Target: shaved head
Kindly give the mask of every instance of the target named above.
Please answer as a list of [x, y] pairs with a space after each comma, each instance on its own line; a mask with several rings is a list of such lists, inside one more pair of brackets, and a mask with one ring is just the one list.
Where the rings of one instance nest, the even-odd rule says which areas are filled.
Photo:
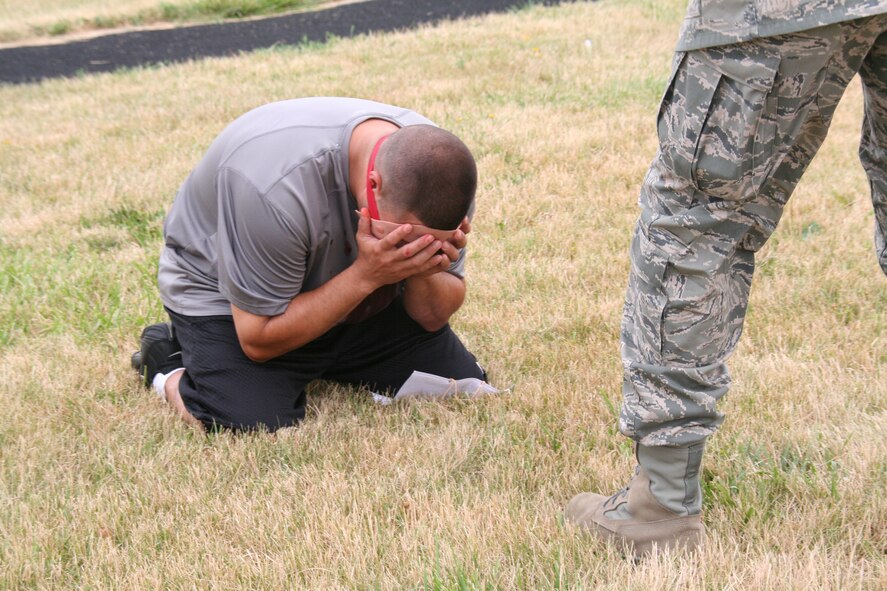
[[382, 192], [386, 204], [397, 210], [412, 213], [425, 225], [434, 228], [447, 230], [457, 228], [467, 213], [475, 195], [477, 183], [477, 169], [473, 156], [463, 142], [452, 133], [431, 125], [414, 125], [402, 128], [392, 134], [379, 150], [377, 168], [382, 178]]

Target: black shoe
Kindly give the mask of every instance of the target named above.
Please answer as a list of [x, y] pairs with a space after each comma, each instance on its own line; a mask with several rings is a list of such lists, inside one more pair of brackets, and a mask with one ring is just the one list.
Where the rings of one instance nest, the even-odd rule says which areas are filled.
[[173, 328], [170, 323], [159, 323], [148, 326], [143, 330], [140, 340], [141, 345], [140, 350], [134, 353], [131, 358], [131, 365], [139, 374], [147, 387], [151, 387], [154, 376], [158, 373], [168, 373], [183, 366], [182, 359], [181, 347], [174, 334]]

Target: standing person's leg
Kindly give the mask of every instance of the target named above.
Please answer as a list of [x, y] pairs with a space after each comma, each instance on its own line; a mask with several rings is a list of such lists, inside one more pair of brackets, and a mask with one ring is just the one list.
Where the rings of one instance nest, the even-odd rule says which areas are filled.
[[641, 212], [630, 250], [631, 267], [622, 324], [622, 352], [624, 375], [621, 432], [637, 442], [638, 471], [628, 488], [608, 498], [591, 494], [577, 495], [566, 508], [567, 519], [642, 555], [653, 546], [698, 545], [702, 537], [699, 473], [705, 439], [716, 430], [724, 418], [715, 406], [731, 385], [725, 361], [735, 348], [741, 333], [754, 266], [754, 254], [773, 233], [787, 200], [824, 139], [837, 102], [885, 20], [875, 17], [796, 34], [677, 55], [673, 79], [664, 97], [659, 116], [660, 150], [643, 184], [640, 198]]
[[474, 355], [467, 350], [448, 324], [439, 330], [431, 332], [426, 331], [405, 312], [401, 298], [397, 298], [383, 311], [363, 322], [345, 327], [335, 361], [324, 374], [323, 378], [350, 384], [365, 386], [374, 391], [396, 391], [415, 370], [454, 379], [461, 379], [471, 377], [486, 380], [486, 374], [478, 364]]
[[859, 72], [862, 79], [865, 102], [865, 115], [859, 152], [861, 161], [870, 181], [875, 220], [874, 238], [876, 255], [881, 269], [887, 275], [887, 32], [878, 38], [865, 59]]

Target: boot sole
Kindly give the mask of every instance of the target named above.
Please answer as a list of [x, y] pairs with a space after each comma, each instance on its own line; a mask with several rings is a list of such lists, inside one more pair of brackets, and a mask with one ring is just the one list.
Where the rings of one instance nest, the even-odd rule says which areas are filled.
[[695, 551], [701, 548], [704, 542], [704, 529], [701, 522], [691, 523], [679, 528], [675, 532], [675, 520], [639, 524], [623, 528], [619, 531], [612, 531], [595, 522], [597, 536], [617, 545], [625, 553], [631, 555], [637, 560], [650, 555], [656, 547], [661, 551], [685, 550], [691, 552]]

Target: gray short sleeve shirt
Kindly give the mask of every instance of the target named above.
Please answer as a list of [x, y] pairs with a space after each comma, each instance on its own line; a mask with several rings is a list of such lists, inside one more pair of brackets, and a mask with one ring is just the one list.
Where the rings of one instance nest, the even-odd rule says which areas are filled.
[[[216, 139], [180, 188], [164, 224], [165, 245], [161, 254], [158, 277], [162, 303], [177, 313], [193, 316], [231, 315], [230, 303], [253, 314], [269, 316], [282, 313], [297, 294], [317, 288], [350, 266], [357, 257], [355, 200], [348, 187], [348, 147], [353, 128], [370, 118], [385, 119], [401, 127], [432, 122], [410, 110], [370, 101], [345, 98], [305, 98], [272, 103], [250, 111], [231, 123]], [[464, 271], [464, 251], [450, 271], [462, 277]]]

